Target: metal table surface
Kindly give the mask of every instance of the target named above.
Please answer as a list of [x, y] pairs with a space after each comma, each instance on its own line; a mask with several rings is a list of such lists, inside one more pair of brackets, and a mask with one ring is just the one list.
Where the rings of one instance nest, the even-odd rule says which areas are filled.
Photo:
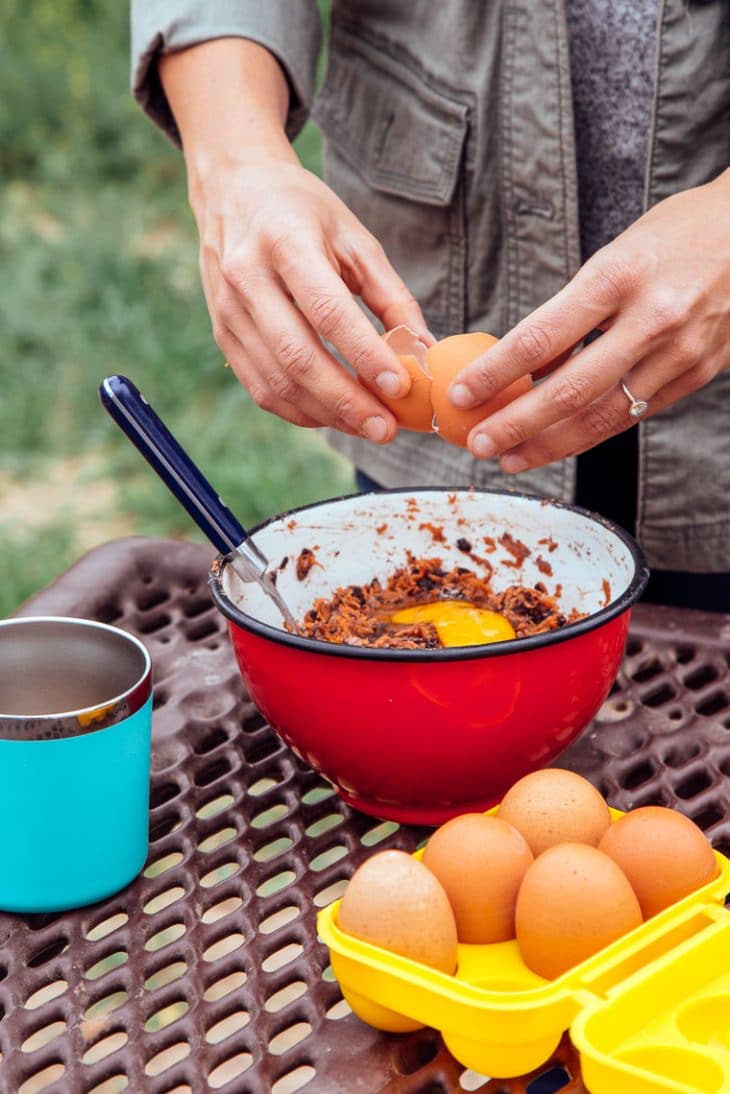
[[[327, 951], [316, 938], [315, 911], [341, 894], [354, 868], [377, 847], [414, 848], [425, 831], [378, 821], [352, 811], [279, 741], [248, 699], [234, 663], [223, 620], [212, 606], [205, 582], [212, 551], [202, 544], [128, 538], [95, 549], [23, 608], [21, 614], [77, 615], [116, 624], [142, 637], [152, 656], [156, 680], [148, 863], [142, 875], [125, 891], [102, 903], [70, 913], [21, 917], [0, 914], [0, 1090], [31, 1094], [42, 1090], [102, 1094], [125, 1090], [166, 1094], [212, 1090], [282, 1094], [294, 1091], [417, 1094], [479, 1090], [484, 1094], [577, 1094], [584, 1090], [575, 1053], [567, 1038], [540, 1072], [514, 1080], [483, 1080], [454, 1062], [434, 1030], [388, 1036], [365, 1026], [349, 1012], [328, 969]], [[620, 809], [657, 802], [678, 808], [700, 824], [723, 853], [730, 853], [730, 616], [637, 606], [625, 658], [616, 685], [591, 727], [559, 760], [584, 774]]]

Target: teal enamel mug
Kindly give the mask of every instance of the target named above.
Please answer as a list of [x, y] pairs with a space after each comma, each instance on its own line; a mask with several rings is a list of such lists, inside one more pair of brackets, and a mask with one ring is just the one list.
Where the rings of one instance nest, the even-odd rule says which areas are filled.
[[147, 858], [152, 700], [152, 675], [149, 655], [140, 640], [117, 628], [90, 620], [58, 617], [27, 617], [0, 621], [0, 910], [23, 913], [59, 911], [92, 903], [119, 891], [136, 877]]

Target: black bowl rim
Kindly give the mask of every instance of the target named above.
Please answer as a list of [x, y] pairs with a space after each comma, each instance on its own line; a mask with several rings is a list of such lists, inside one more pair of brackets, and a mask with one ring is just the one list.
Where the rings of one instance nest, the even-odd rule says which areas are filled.
[[504, 495], [536, 501], [584, 515], [611, 531], [627, 546], [635, 566], [635, 573], [629, 585], [616, 601], [581, 620], [568, 624], [563, 628], [527, 637], [480, 645], [453, 647], [435, 650], [379, 648], [332, 643], [295, 635], [249, 616], [235, 605], [221, 589], [221, 579], [229, 556], [219, 555], [210, 568], [208, 583], [216, 607], [232, 623], [259, 636], [289, 647], [320, 655], [386, 662], [430, 662], [457, 661], [517, 654], [560, 643], [599, 628], [630, 608], [642, 594], [650, 577], [643, 552], [633, 536], [614, 522], [590, 510], [556, 499], [520, 491], [466, 487], [413, 486], [344, 495], [306, 504], [260, 522], [249, 530], [249, 536], [275, 522], [323, 505], [358, 498], [376, 497], [381, 495], [468, 492], [483, 495]]

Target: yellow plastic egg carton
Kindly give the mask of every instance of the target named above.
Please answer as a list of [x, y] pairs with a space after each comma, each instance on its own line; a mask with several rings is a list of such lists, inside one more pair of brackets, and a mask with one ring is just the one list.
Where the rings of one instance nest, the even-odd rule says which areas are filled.
[[567, 1028], [580, 1055], [584, 1085], [594, 1094], [712, 1094], [730, 1091], [730, 913], [723, 905], [730, 888], [730, 860], [715, 851], [720, 871], [717, 878], [550, 982], [526, 968], [515, 940], [487, 945], [459, 944], [457, 973], [449, 975], [350, 936], [337, 927], [338, 900], [318, 914], [318, 933], [329, 949], [332, 968], [347, 1002], [363, 1021], [386, 1031], [405, 1032], [425, 1025], [438, 1029], [451, 1053], [464, 1066], [492, 1078], [521, 1076], [547, 1062]]

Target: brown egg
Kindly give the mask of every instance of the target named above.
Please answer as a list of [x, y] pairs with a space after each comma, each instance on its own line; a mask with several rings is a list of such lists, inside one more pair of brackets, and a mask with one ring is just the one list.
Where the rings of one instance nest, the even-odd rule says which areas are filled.
[[478, 332], [449, 336], [428, 349], [426, 356], [428, 368], [432, 377], [431, 398], [439, 435], [448, 442], [465, 448], [469, 431], [477, 424], [532, 387], [531, 376], [523, 376], [506, 387], [487, 402], [469, 410], [457, 408], [451, 402], [448, 395], [448, 389], [458, 373], [470, 363], [494, 346], [498, 340], [490, 334]]
[[514, 937], [515, 905], [520, 884], [533, 858], [527, 843], [517, 830], [497, 817], [474, 813], [458, 816], [446, 822], [429, 838], [422, 859], [423, 864], [432, 871], [444, 887], [454, 913], [459, 941], [466, 943], [488, 943], [505, 941]]
[[408, 393], [400, 398], [386, 399], [378, 390], [374, 389], [378, 398], [386, 402], [401, 427], [414, 431], [430, 430], [433, 417], [430, 394], [431, 380], [426, 365], [426, 345], [408, 328], [402, 325], [386, 333], [382, 338], [398, 355], [401, 362], [408, 372], [411, 382]]
[[457, 373], [473, 360], [499, 341], [489, 333], [473, 332], [451, 336], [427, 349], [415, 333], [400, 325], [382, 336], [398, 355], [409, 375], [411, 384], [407, 395], [397, 398], [387, 396], [361, 378], [361, 383], [372, 391], [391, 411], [402, 428], [424, 432], [436, 431], [446, 441], [465, 447], [468, 434], [473, 426], [532, 387], [531, 376], [521, 377], [487, 402], [472, 410], [455, 408], [448, 397], [448, 389]]
[[597, 846], [610, 825], [611, 817], [607, 804], [601, 795], [589, 781], [571, 771], [557, 768], [547, 768], [525, 775], [507, 791], [498, 809], [498, 816], [518, 829], [525, 838], [536, 858], [548, 848], [560, 843], [575, 841]]
[[374, 854], [356, 870], [349, 882], [338, 910], [338, 923], [342, 930], [362, 940], [450, 974], [455, 971], [457, 959], [457, 935], [454, 915], [443, 887], [433, 874], [419, 861], [403, 851], [389, 850]]
[[642, 918], [638, 900], [627, 878], [611, 858], [596, 848], [583, 843], [564, 843], [547, 849], [528, 869], [521, 885], [516, 904], [516, 935], [522, 958], [531, 970], [548, 979], [555, 978], [641, 924]]
[[711, 845], [700, 828], [686, 816], [667, 807], [646, 806], [627, 813], [615, 821], [602, 838], [599, 848], [616, 862], [627, 876], [638, 898], [644, 917], [648, 918], [711, 881], [717, 874], [719, 869]]

